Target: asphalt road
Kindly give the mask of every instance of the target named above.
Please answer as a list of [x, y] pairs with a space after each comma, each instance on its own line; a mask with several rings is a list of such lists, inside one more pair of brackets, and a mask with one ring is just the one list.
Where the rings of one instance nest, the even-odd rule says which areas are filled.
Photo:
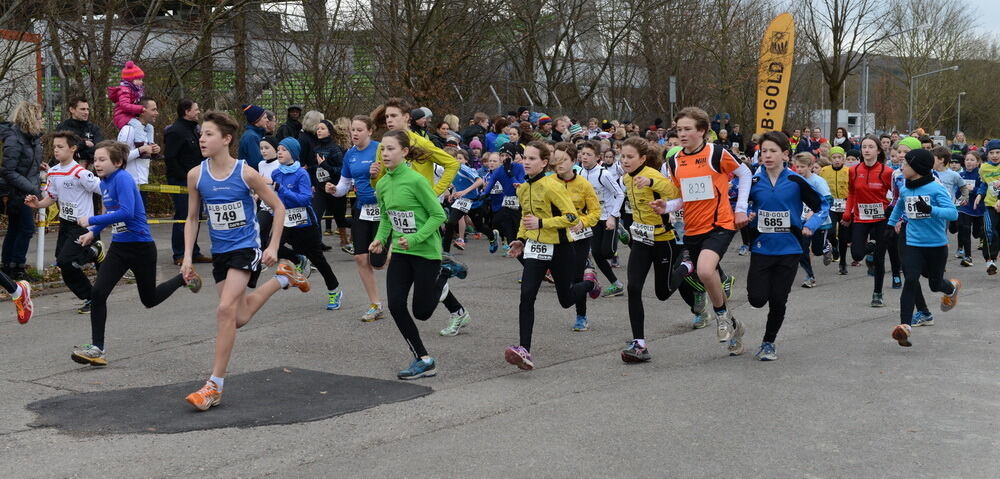
[[[936, 314], [936, 326], [914, 329], [914, 348], [900, 348], [888, 335], [898, 320], [898, 291], [886, 288], [887, 308], [869, 308], [872, 280], [858, 267], [845, 277], [815, 262], [820, 287], [809, 290], [794, 286], [784, 327], [777, 341], [779, 361], [763, 364], [752, 359], [762, 335], [766, 311], [749, 308], [745, 300], [747, 257], [728, 254], [723, 265], [739, 278], [732, 305], [736, 316], [747, 323], [747, 354], [730, 358], [712, 328], [691, 330], [691, 317], [678, 295], [659, 303], [647, 283], [647, 333], [653, 361], [643, 365], [624, 365], [617, 354], [630, 337], [624, 296], [590, 302], [591, 332], [572, 333], [573, 311], [559, 309], [552, 286], [544, 285], [539, 296], [533, 350], [538, 370], [524, 373], [502, 361], [502, 348], [517, 341], [518, 263], [487, 253], [485, 240], [473, 240], [460, 258], [470, 264], [470, 277], [451, 286], [473, 315], [473, 323], [455, 338], [436, 335], [448, 319], [443, 307], [420, 328], [426, 344], [439, 363], [439, 376], [417, 381], [435, 390], [427, 396], [312, 422], [247, 428], [222, 428], [173, 434], [76, 435], [31, 425], [37, 419], [26, 404], [66, 394], [168, 385], [206, 378], [213, 354], [215, 296], [210, 285], [198, 295], [182, 290], [153, 310], [142, 308], [133, 285], [120, 285], [110, 299], [107, 341], [110, 365], [102, 369], [82, 367], [68, 359], [72, 345], [90, 342], [88, 317], [75, 314], [79, 301], [69, 293], [36, 297], [36, 317], [26, 326], [17, 325], [8, 302], [0, 326], [5, 361], [0, 362], [0, 463], [6, 477], [156, 477], [202, 475], [214, 477], [779, 477], [1000, 477], [1000, 399], [996, 295], [1000, 277], [986, 277], [981, 261], [969, 269], [950, 259], [949, 272], [965, 284], [957, 310]], [[389, 380], [408, 362], [408, 351], [391, 318], [367, 324], [357, 321], [368, 305], [351, 257], [335, 250], [326, 254], [345, 287], [344, 309], [328, 313], [318, 273], [314, 292], [280, 291], [239, 335], [229, 375], [286, 367]], [[153, 226], [160, 250], [158, 278], [171, 276], [168, 226]], [[242, 400], [275, 410], [301, 407], [294, 402], [241, 392]], [[227, 380], [227, 391], [254, 386]], [[209, 264], [197, 266], [203, 277], [210, 278]], [[936, 311], [937, 298], [925, 289], [925, 293]], [[223, 397], [227, 409], [242, 406]]]

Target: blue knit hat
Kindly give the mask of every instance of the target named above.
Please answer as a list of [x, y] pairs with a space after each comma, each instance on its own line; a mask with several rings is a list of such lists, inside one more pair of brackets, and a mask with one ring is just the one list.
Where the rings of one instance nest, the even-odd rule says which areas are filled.
[[279, 145], [284, 147], [288, 150], [292, 157], [293, 162], [299, 161], [299, 157], [301, 152], [301, 148], [300, 144], [298, 140], [290, 137], [286, 137], [280, 141]]
[[250, 104], [251, 105], [242, 105], [242, 109], [244, 113], [247, 123], [251, 125], [255, 123], [265, 114], [265, 110], [258, 106]]
[[988, 142], [985, 149], [987, 153], [992, 150], [996, 149], [1000, 149], [1000, 139], [993, 139]]

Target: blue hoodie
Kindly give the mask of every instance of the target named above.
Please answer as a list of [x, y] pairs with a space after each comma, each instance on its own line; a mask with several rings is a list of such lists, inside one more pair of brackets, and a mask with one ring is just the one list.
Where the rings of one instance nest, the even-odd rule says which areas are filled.
[[[888, 221], [888, 226], [893, 227], [900, 221], [900, 217], [906, 212], [907, 222], [905, 237], [907, 245], [917, 247], [936, 247], [948, 245], [947, 228], [948, 221], [955, 221], [958, 217], [958, 211], [955, 207], [953, 197], [946, 187], [930, 178], [924, 177], [915, 181], [920, 186], [915, 186], [913, 182], [907, 181], [900, 190], [898, 203]], [[920, 214], [909, 207], [916, 198], [921, 196], [933, 207], [929, 215]]]
[[[514, 184], [521, 184], [525, 182], [525, 175], [523, 165], [511, 162], [511, 173], [509, 176], [503, 164], [492, 171], [483, 191], [487, 195], [491, 195], [491, 208], [493, 212], [499, 211], [502, 207], [503, 197], [508, 196], [516, 196], [517, 190]], [[498, 194], [493, 194], [494, 185], [498, 183], [502, 186], [502, 192]]]
[[[783, 169], [773, 186], [765, 168], [760, 168], [756, 174], [752, 177], [748, 212], [755, 215], [750, 225], [753, 229], [754, 237], [751, 242], [752, 253], [771, 256], [786, 255], [799, 255], [803, 253], [801, 239], [803, 226], [815, 232], [828, 220], [830, 203], [825, 199], [801, 176], [788, 169]], [[803, 224], [802, 217], [803, 204], [816, 212]], [[781, 226], [787, 224], [787, 230]]]
[[973, 209], [973, 204], [977, 193], [980, 189], [982, 183], [978, 167], [970, 171], [962, 170], [960, 174], [966, 184], [969, 188], [970, 194], [968, 202], [964, 205], [959, 207], [959, 212], [974, 217], [980, 217], [984, 215], [985, 211], [985, 201], [980, 201], [977, 207]]
[[138, 188], [132, 176], [123, 169], [118, 169], [108, 177], [101, 179], [100, 185], [103, 203], [107, 213], [90, 217], [89, 221], [90, 225], [89, 230], [97, 237], [105, 227], [111, 226], [113, 231], [112, 242], [152, 242], [153, 238], [150, 233], [145, 210]]
[[292, 226], [286, 224], [286, 228], [291, 227], [295, 228], [311, 226], [314, 222], [315, 214], [312, 208], [312, 186], [309, 174], [306, 169], [299, 167], [292, 169], [287, 166], [296, 166], [300, 164], [296, 162], [292, 165], [286, 165], [286, 170], [293, 170], [287, 173], [280, 168], [272, 171], [272, 179], [275, 184], [277, 195], [288, 212], [297, 208], [305, 208], [307, 215], [304, 220], [304, 224], [299, 224]]

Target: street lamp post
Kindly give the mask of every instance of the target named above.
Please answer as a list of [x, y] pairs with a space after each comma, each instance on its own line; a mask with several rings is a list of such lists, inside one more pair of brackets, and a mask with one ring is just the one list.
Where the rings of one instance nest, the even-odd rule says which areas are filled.
[[956, 134], [961, 130], [960, 126], [961, 118], [961, 106], [962, 96], [966, 95], [966, 92], [963, 91], [958, 94], [957, 107]]
[[909, 92], [908, 123], [907, 121], [908, 133], [913, 131], [914, 127], [913, 121], [914, 87], [918, 78], [935, 74], [947, 71], [955, 71], [959, 70], [959, 66], [955, 65], [950, 67], [940, 69], [916, 75], [911, 78]]

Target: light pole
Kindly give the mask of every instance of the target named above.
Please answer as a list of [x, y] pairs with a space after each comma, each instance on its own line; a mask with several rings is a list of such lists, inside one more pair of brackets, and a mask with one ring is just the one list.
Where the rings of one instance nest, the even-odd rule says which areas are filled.
[[908, 123], [907, 121], [908, 133], [912, 132], [914, 127], [913, 122], [914, 87], [918, 78], [935, 74], [947, 71], [958, 71], [960, 67], [956, 65], [949, 67], [940, 69], [916, 75], [911, 78], [909, 92]]
[[956, 130], [955, 134], [962, 130], [960, 128], [961, 116], [961, 106], [962, 96], [966, 95], [966, 92], [963, 91], [958, 94], [957, 107], [957, 111]]

